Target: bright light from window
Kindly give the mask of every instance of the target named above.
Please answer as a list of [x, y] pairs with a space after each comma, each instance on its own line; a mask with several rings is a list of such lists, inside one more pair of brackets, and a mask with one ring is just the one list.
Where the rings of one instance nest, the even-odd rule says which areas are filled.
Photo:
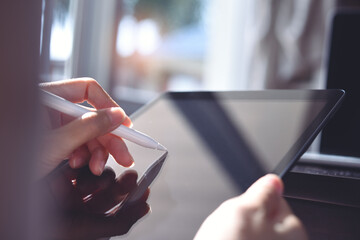
[[120, 22], [118, 28], [118, 32], [116, 46], [117, 52], [120, 56], [125, 57], [131, 56], [135, 51], [135, 46], [136, 26], [136, 20], [131, 16], [125, 16]]
[[60, 61], [66, 61], [71, 55], [73, 42], [73, 38], [72, 27], [69, 19], [67, 19], [64, 24], [57, 21], [55, 21], [52, 27], [51, 37], [50, 44], [50, 58], [51, 60]]
[[156, 24], [153, 20], [148, 19], [146, 20], [140, 21], [138, 24], [137, 45], [137, 49], [140, 54], [144, 55], [148, 55], [152, 53], [156, 50], [159, 45], [160, 41], [160, 36], [158, 28]]
[[140, 54], [144, 55], [148, 55], [152, 53], [156, 50], [160, 43], [160, 36], [158, 28], [155, 22], [149, 19], [138, 22], [131, 16], [125, 16], [120, 22], [118, 28], [118, 33], [116, 47], [118, 54], [123, 57], [128, 57], [134, 54], [136, 50]]

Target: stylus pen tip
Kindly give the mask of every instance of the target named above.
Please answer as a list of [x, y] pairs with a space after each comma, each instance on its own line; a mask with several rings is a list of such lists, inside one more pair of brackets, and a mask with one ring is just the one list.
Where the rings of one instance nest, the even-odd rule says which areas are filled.
[[163, 144], [158, 143], [157, 148], [155, 149], [163, 151], [167, 151], [167, 148], [162, 145]]

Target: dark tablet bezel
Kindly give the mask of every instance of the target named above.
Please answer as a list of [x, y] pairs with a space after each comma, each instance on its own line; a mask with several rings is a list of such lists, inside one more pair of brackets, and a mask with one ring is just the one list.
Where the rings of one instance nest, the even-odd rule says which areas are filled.
[[166, 92], [148, 104], [147, 104], [131, 115], [131, 118], [135, 119], [141, 115], [145, 111], [149, 110], [155, 104], [162, 99], [174, 100], [178, 99], [182, 100], [201, 99], [228, 99], [251, 100], [280, 100], [284, 101], [288, 100], [315, 101], [324, 101], [325, 105], [318, 115], [303, 132], [298, 139], [292, 146], [282, 159], [278, 163], [276, 168], [271, 172], [282, 177], [295, 163], [308, 148], [312, 142], [329, 120], [336, 112], [344, 98], [345, 92], [339, 89], [329, 89], [327, 90], [274, 90], [252, 91], [239, 91], [199, 92]]

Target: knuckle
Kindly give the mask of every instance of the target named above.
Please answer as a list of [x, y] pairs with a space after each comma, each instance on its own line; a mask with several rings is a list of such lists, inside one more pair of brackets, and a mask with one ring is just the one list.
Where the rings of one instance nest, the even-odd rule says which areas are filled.
[[87, 78], [87, 80], [86, 80], [88, 85], [94, 87], [100, 87], [100, 85], [95, 79], [91, 78]]
[[258, 210], [258, 208], [255, 204], [245, 201], [240, 197], [241, 198], [236, 198], [230, 199], [222, 203], [220, 207], [223, 209], [226, 209], [230, 211], [228, 212], [232, 212], [237, 216], [247, 217], [252, 215], [252, 214]]
[[84, 118], [87, 122], [88, 120], [88, 131], [98, 134], [105, 133], [106, 131], [109, 127], [111, 121], [107, 115], [107, 114], [100, 112], [91, 112], [83, 115], [83, 120]]
[[83, 77], [85, 78], [81, 78], [81, 80], [87, 83], [92, 84], [98, 84], [98, 83], [94, 78], [88, 77]]
[[303, 229], [303, 226], [300, 220], [296, 216], [292, 214], [289, 218], [289, 225], [294, 229]]
[[236, 212], [237, 210], [238, 214], [242, 214], [246, 216], [249, 215], [251, 215], [258, 210], [258, 206], [255, 204], [251, 202], [242, 201], [238, 201], [236, 205]]

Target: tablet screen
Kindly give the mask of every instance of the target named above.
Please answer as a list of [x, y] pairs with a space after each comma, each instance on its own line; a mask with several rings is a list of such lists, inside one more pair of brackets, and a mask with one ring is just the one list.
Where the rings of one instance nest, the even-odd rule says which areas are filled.
[[[338, 106], [343, 94], [340, 90], [303, 91], [299, 90], [271, 90], [267, 91], [243, 92], [213, 92], [167, 93], [133, 115], [134, 128], [152, 136], [168, 148], [169, 154], [160, 174], [152, 186], [149, 202], [152, 208], [152, 213], [140, 223], [134, 227], [126, 237], [130, 239], [192, 239], [205, 218], [226, 199], [236, 196], [246, 190], [253, 182], [264, 174], [272, 172], [282, 176], [304, 152]], [[161, 152], [142, 148], [132, 143], [126, 142], [135, 160], [135, 168], [141, 175], [152, 162], [161, 156]]]

